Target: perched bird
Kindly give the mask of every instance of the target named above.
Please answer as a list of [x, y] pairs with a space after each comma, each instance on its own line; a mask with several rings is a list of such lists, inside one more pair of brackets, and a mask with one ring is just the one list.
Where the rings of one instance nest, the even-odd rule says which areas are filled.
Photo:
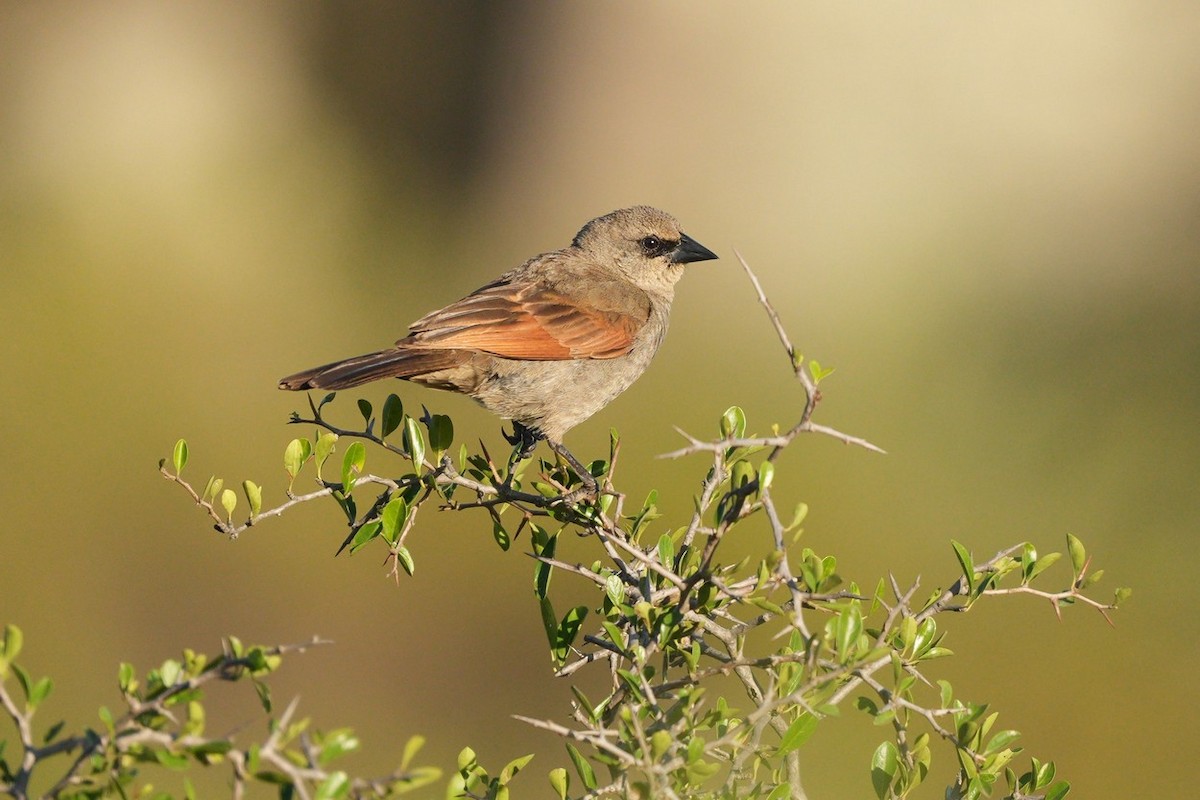
[[718, 258], [712, 252], [682, 232], [675, 217], [647, 205], [618, 210], [587, 222], [566, 248], [538, 255], [455, 303], [424, 316], [411, 325], [409, 334], [389, 348], [309, 369], [281, 379], [281, 390], [344, 389], [389, 376], [466, 394], [497, 415], [515, 423], [510, 443], [522, 445], [518, 458], [527, 457], [542, 438], [571, 464], [590, 493], [597, 491], [594, 478], [561, 442], [566, 432], [607, 405], [644, 372], [665, 336], [675, 287], [688, 263]]

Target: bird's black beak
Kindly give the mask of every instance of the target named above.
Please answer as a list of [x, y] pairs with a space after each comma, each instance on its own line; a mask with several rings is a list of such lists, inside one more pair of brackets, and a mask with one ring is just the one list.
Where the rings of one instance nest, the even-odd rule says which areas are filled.
[[681, 238], [679, 243], [671, 254], [670, 259], [671, 263], [688, 263], [706, 260], [718, 259], [717, 255], [685, 234], [681, 234]]

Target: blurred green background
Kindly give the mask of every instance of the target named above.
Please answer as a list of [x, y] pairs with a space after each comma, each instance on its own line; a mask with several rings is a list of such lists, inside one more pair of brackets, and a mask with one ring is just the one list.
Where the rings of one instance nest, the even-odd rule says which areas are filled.
[[[537, 253], [564, 245], [586, 219], [640, 202], [665, 207], [723, 260], [695, 266], [679, 289], [671, 334], [646, 377], [567, 441], [579, 455], [601, 457], [611, 425], [624, 434], [624, 488], [635, 498], [658, 486], [669, 522], [687, 513], [704, 464], [654, 459], [680, 443], [671, 425], [708, 436], [725, 406], [743, 404], [756, 431], [796, 420], [800, 395], [731, 248], [752, 262], [801, 350], [838, 370], [825, 384], [819, 419], [882, 444], [886, 458], [817, 438], [791, 448], [776, 480], [787, 500], [811, 505], [805, 542], [867, 585], [888, 569], [933, 588], [954, 578], [953, 537], [981, 556], [1029, 538], [1045, 553], [1075, 532], [1108, 574], [1102, 588], [1135, 587], [1114, 628], [1077, 607], [1059, 624], [1048, 606], [1020, 598], [996, 602], [952, 623], [947, 645], [969, 656], [942, 663], [962, 696], [991, 701], [1033, 754], [1055, 758], [1081, 798], [1183, 797], [1195, 771], [1178, 753], [1195, 748], [1198, 471], [1200, 464], [1200, 10], [1194, 2], [1037, 2], [901, 4], [580, 4], [4, 3], [0, 8], [0, 285], [4, 377], [0, 617], [26, 629], [25, 665], [58, 683], [41, 721], [94, 724], [97, 704], [115, 705], [118, 661], [149, 668], [187, 645], [211, 651], [230, 632], [250, 641], [293, 642], [321, 633], [337, 645], [290, 659], [272, 685], [323, 725], [352, 724], [366, 741], [352, 768], [387, 772], [411, 732], [431, 737], [425, 760], [446, 767], [467, 743], [492, 767], [531, 750], [540, 754], [517, 787], [548, 797], [545, 771], [565, 762], [559, 742], [509, 718], [514, 713], [562, 719], [570, 692], [551, 672], [524, 554], [498, 551], [482, 518], [429, 516], [413, 541], [417, 576], [393, 586], [375, 550], [332, 561], [344, 531], [333, 504], [302, 507], [229, 543], [154, 468], [180, 435], [192, 444], [191, 478], [263, 483], [268, 504], [282, 495], [286, 417], [304, 398], [275, 390], [279, 375], [388, 344], [413, 320]], [[805, 753], [806, 787], [813, 798], [871, 796], [867, 766], [878, 732], [851, 711], [826, 725]], [[461, 398], [398, 384], [361, 393], [378, 403], [390, 391], [455, 418], [459, 439], [501, 447], [496, 421]], [[259, 727], [249, 686], [219, 693], [220, 725]], [[346, 396], [338, 405], [347, 424], [359, 417]]]

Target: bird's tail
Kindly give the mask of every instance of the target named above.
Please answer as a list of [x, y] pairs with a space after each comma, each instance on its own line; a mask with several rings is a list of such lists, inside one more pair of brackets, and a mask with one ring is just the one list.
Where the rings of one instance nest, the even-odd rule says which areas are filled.
[[286, 390], [329, 389], [339, 390], [357, 386], [375, 380], [392, 377], [406, 379], [454, 366], [463, 360], [462, 351], [397, 347], [387, 349], [335, 362], [306, 370], [280, 379], [279, 388]]

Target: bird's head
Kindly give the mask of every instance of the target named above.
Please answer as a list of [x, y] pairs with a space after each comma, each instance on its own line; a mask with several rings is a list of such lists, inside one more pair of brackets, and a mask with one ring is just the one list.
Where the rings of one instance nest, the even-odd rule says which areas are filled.
[[647, 206], [637, 206], [618, 210], [592, 220], [585, 225], [572, 242], [593, 263], [612, 266], [623, 276], [639, 287], [651, 291], [669, 291], [680, 278], [685, 265], [692, 262], [715, 259], [717, 255], [682, 232], [677, 220], [666, 212]]

